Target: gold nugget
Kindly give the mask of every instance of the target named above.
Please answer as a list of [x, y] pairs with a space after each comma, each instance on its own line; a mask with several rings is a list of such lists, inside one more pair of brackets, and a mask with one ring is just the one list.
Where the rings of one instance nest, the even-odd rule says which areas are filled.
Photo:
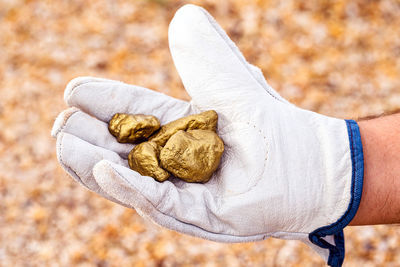
[[128, 154], [128, 161], [130, 168], [138, 172], [142, 175], [146, 176], [150, 176], [154, 178], [160, 182], [164, 181], [169, 178], [170, 174], [159, 166], [159, 162], [158, 157], [159, 159], [160, 148], [153, 142], [144, 142], [134, 147], [135, 148]]
[[135, 115], [119, 113], [116, 113], [112, 118], [109, 124], [109, 129], [110, 133], [116, 137], [118, 142], [123, 143], [135, 143], [146, 140], [150, 135], [160, 128], [160, 124], [159, 120], [155, 117], [150, 115], [145, 115], [139, 114]]
[[180, 130], [191, 130], [198, 129], [216, 131], [217, 125], [218, 117], [217, 113], [213, 110], [209, 110], [198, 114], [192, 115], [187, 116], [176, 120], [162, 126], [161, 128], [155, 135], [151, 136], [149, 140], [155, 142], [160, 146], [164, 146], [170, 137]]
[[187, 132], [180, 130], [170, 138], [162, 149], [159, 156], [162, 168], [168, 171], [176, 177], [188, 182], [199, 182], [204, 183], [210, 180], [213, 173], [217, 168], [220, 162], [221, 157], [224, 150], [224, 145], [222, 141], [215, 132], [208, 130], [188, 130]]

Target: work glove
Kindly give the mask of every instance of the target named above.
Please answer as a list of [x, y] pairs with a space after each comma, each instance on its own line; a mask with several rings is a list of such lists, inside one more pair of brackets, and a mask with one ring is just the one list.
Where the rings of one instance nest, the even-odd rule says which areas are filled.
[[[288, 102], [269, 86], [259, 69], [249, 64], [227, 35], [204, 9], [193, 5], [186, 5], [178, 10], [169, 27], [169, 44], [173, 60], [186, 90], [191, 97], [191, 102], [182, 101], [148, 89], [111, 80], [86, 77], [73, 79], [67, 86], [64, 97], [67, 104], [71, 107], [60, 114], [54, 124], [52, 135], [57, 138], [57, 158], [67, 173], [84, 186], [110, 200], [135, 210], [141, 215], [164, 227], [190, 235], [221, 242], [245, 242], [261, 240], [270, 237], [301, 240], [311, 246], [333, 266], [341, 265], [344, 258], [344, 244], [343, 229], [353, 218], [358, 208], [361, 196], [363, 179], [363, 156], [359, 130], [356, 122], [332, 118], [299, 108]], [[225, 144], [225, 148], [220, 165], [209, 182], [203, 184], [189, 183], [173, 178], [161, 183], [150, 177], [142, 176], [128, 167], [127, 157], [134, 145], [118, 143], [108, 130], [108, 122], [115, 113], [125, 113], [155, 115], [163, 125], [178, 118], [212, 109], [219, 115], [217, 132]]]

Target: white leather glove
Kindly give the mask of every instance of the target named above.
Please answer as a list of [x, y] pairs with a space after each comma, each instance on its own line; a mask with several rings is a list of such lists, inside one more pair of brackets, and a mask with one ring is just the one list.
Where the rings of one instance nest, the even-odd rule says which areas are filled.
[[[303, 240], [318, 252], [333, 266], [341, 265], [344, 257], [344, 242], [342, 229], [349, 223], [357, 211], [361, 196], [363, 176], [363, 159], [361, 141], [357, 124], [353, 121], [347, 121], [328, 117], [298, 108], [285, 100], [267, 84], [259, 69], [247, 63], [237, 48], [213, 19], [204, 9], [193, 5], [187, 5], [178, 10], [170, 25], [169, 32], [170, 51], [185, 88], [193, 100], [189, 103], [143, 88], [109, 80], [85, 77], [75, 79], [68, 84], [65, 93], [65, 101], [71, 108], [61, 113], [56, 120], [52, 133], [57, 139], [57, 153], [60, 164], [76, 180], [89, 189], [119, 204], [136, 209], [138, 213], [167, 228], [191, 235], [222, 242], [243, 242], [261, 240], [270, 237]], [[188, 183], [172, 178], [162, 184], [149, 177], [142, 176], [128, 167], [127, 156], [133, 145], [120, 143], [108, 132], [107, 123], [115, 113], [149, 114], [158, 117], [163, 124], [184, 116], [211, 109], [216, 110], [219, 116], [218, 133], [225, 143], [225, 149], [220, 166], [207, 184]]]

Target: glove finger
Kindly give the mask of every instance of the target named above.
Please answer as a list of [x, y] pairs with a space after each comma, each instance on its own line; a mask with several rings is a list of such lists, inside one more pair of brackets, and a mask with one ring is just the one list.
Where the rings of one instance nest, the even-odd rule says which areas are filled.
[[70, 106], [76, 107], [85, 112], [95, 117], [104, 122], [108, 122], [115, 113], [147, 114], [156, 116], [163, 125], [168, 122], [193, 113], [191, 105], [187, 102], [141, 87], [127, 84], [121, 82], [97, 78], [87, 77], [79, 77], [70, 81], [65, 90], [64, 97], [66, 103]]
[[92, 145], [73, 135], [61, 132], [57, 136], [57, 143], [56, 148], [58, 161], [63, 168], [73, 179], [92, 191], [97, 193], [110, 200], [121, 204], [120, 202], [102, 190], [102, 189], [97, 183], [93, 176], [92, 170], [94, 165], [101, 160], [105, 159], [127, 166], [127, 162], [122, 159], [115, 153], [106, 149]]
[[114, 136], [111, 135], [108, 129], [108, 124], [93, 117], [85, 113], [74, 107], [65, 110], [59, 114], [55, 121], [52, 131], [52, 136], [55, 137], [61, 132], [68, 133], [77, 137], [91, 144], [108, 150], [113, 151], [123, 158], [126, 159], [133, 146], [132, 144], [124, 144], [117, 142]]
[[175, 65], [185, 87], [192, 98], [193, 103], [203, 109], [209, 109], [213, 108], [220, 112], [224, 112], [228, 113], [237, 110], [241, 113], [240, 103], [252, 103], [262, 95], [271, 96], [266, 98], [276, 99], [280, 98], [275, 91], [269, 91], [265, 94], [266, 90], [259, 81], [259, 77], [255, 77], [252, 70], [238, 49], [210, 15], [202, 8], [192, 5], [185, 5], [177, 11], [169, 27], [169, 43], [171, 52]]
[[[217, 212], [217, 203], [204, 184], [190, 184], [178, 181], [175, 185], [170, 180], [160, 183], [149, 177], [142, 176], [126, 167], [111, 162], [103, 161], [96, 165], [93, 171], [96, 181], [103, 189], [106, 192], [123, 203], [129, 206], [136, 207], [143, 204], [137, 202], [137, 195], [139, 194], [147, 200], [157, 211], [174, 218], [184, 223], [195, 225], [207, 231], [214, 232], [223, 232], [224, 230], [216, 216]], [[109, 174], [114, 172], [114, 176]]]
[[[200, 184], [174, 183], [167, 181], [160, 183], [149, 177], [140, 176], [139, 174], [125, 167], [106, 160], [97, 163], [93, 170], [94, 175], [97, 182], [103, 189], [107, 193], [117, 199], [126, 206], [137, 210], [139, 214], [166, 228], [199, 237], [220, 242], [247, 242], [264, 239], [268, 236], [264, 234], [260, 234], [248, 236], [238, 236], [233, 233], [225, 233], [226, 231], [222, 229], [221, 222], [216, 225], [212, 220], [216, 219], [215, 200], [210, 200], [211, 194], [207, 195], [204, 190], [205, 186]], [[178, 213], [170, 212], [171, 204]], [[205, 198], [208, 203], [201, 203]]]

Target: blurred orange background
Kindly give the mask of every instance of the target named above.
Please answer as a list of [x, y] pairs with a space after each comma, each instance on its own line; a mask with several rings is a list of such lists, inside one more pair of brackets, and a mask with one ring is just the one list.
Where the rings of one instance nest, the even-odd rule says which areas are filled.
[[[211, 13], [237, 44], [249, 61], [262, 69], [268, 81], [281, 95], [302, 108], [341, 118], [357, 118], [400, 109], [400, 2], [395, 0], [377, 1], [358, 0], [338, 1], [277, 1], [180, 1], [108, 0], [70, 1], [0, 0], [0, 266], [289, 266], [324, 266], [322, 259], [300, 242], [271, 239], [260, 242], [243, 244], [222, 244], [186, 236], [160, 228], [144, 220], [133, 211], [114, 204], [86, 190], [68, 177], [57, 163], [55, 152], [55, 141], [49, 135], [55, 117], [66, 107], [63, 101], [63, 90], [68, 81], [77, 76], [90, 75], [120, 80], [150, 88], [185, 100], [189, 99], [174, 68], [168, 49], [167, 29], [174, 12], [185, 3], [200, 4]], [[396, 226], [368, 226], [364, 227], [350, 227], [345, 230], [347, 248], [345, 266], [400, 266], [400, 228]]]

